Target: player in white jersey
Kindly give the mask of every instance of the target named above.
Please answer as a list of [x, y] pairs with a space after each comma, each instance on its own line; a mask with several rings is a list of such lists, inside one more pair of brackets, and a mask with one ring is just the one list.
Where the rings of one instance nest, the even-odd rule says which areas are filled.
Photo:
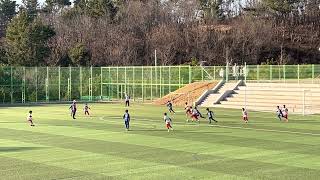
[[87, 103], [86, 103], [84, 107], [85, 116], [86, 115], [90, 115], [89, 112], [89, 108], [91, 110]]
[[285, 118], [286, 122], [288, 122], [288, 110], [285, 105], [283, 105], [282, 112], [283, 117]]
[[191, 118], [192, 116], [192, 121], [198, 121], [200, 124], [199, 117], [199, 116], [197, 108], [195, 108], [197, 107], [193, 108]]
[[276, 109], [277, 116], [281, 122], [283, 115], [283, 114], [279, 106], [277, 106], [277, 111]]
[[242, 112], [243, 120], [246, 122], [244, 123], [248, 123], [248, 114], [245, 108], [242, 108]]
[[125, 94], [125, 106], [128, 107], [130, 106], [130, 96], [127, 94]]
[[168, 113], [164, 113], [164, 117], [163, 118], [166, 124], [166, 128], [167, 128], [169, 133], [170, 129], [173, 130], [172, 125], [171, 126], [172, 121], [171, 118], [166, 114]]
[[27, 121], [29, 122], [31, 126], [35, 126], [33, 122], [32, 111], [29, 111], [29, 113], [27, 117]]

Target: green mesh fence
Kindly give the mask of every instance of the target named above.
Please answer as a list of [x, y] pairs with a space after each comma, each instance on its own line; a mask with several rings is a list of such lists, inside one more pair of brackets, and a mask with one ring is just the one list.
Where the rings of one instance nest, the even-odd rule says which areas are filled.
[[126, 93], [133, 99], [142, 101], [155, 99], [163, 96], [187, 84], [198, 81], [215, 80], [243, 80], [250, 81], [297, 82], [320, 83], [320, 65], [245, 65], [243, 66], [154, 66], [143, 67], [139, 66], [133, 67], [10, 67], [4, 66], [0, 67], [0, 103], [15, 103], [48, 102], [59, 102], [70, 101], [74, 99], [85, 101], [114, 100], [118, 100], [122, 99]]

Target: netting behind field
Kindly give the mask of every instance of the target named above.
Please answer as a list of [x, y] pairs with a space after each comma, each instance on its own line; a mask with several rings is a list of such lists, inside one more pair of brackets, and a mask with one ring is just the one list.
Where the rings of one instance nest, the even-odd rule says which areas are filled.
[[256, 81], [260, 82], [267, 81], [277, 81], [289, 83], [301, 83], [305, 82], [320, 83], [320, 65], [290, 65], [286, 66], [278, 65], [261, 65], [255, 66], [251, 65], [249, 66], [176, 66], [120, 67], [16, 67], [0, 66], [0, 103], [48, 102], [63, 101], [68, 101], [75, 99], [86, 101], [109, 100], [123, 99], [125, 92], [133, 99], [142, 101], [147, 100], [153, 100], [164, 96], [184, 86], [193, 82], [211, 80], [236, 80], [241, 79], [249, 81]]

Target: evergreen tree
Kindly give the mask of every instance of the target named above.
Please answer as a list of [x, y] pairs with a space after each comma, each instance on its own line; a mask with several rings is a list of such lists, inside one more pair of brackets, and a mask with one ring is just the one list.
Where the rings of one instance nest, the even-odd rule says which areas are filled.
[[39, 19], [31, 20], [27, 11], [22, 10], [17, 16], [15, 16], [9, 24], [7, 30], [6, 38], [5, 38], [7, 46], [6, 52], [8, 61], [8, 63], [12, 65], [31, 66], [35, 66], [44, 64], [44, 60], [49, 54], [50, 50], [47, 45], [47, 41], [54, 35], [54, 30], [50, 26], [44, 25]]
[[285, 15], [290, 13], [290, 11], [291, 13], [294, 6], [294, 4], [300, 1], [301, 0], [263, 0], [264, 4], [268, 7], [267, 8], [273, 12], [277, 13], [281, 15]]
[[86, 48], [84, 44], [80, 43], [78, 43], [73, 48], [69, 50], [68, 54], [73, 64], [73, 65], [84, 66], [89, 66], [90, 64], [90, 53]]
[[1, 22], [0, 23], [3, 22], [7, 22], [11, 20], [16, 13], [16, 3], [15, 1], [7, 0], [0, 0], [0, 18]]
[[22, 1], [24, 6], [22, 8], [27, 12], [28, 18], [32, 19], [32, 21], [35, 17], [36, 18], [38, 11], [37, 12], [38, 8], [38, 1], [36, 0], [24, 0]]
[[56, 11], [65, 7], [66, 6], [70, 6], [71, 4], [70, 0], [46, 0], [45, 3], [44, 11], [49, 12], [49, 13], [55, 11]]
[[201, 8], [205, 13], [205, 16], [208, 18], [222, 19], [223, 17], [223, 7], [222, 9], [223, 0], [199, 0]]
[[13, 18], [16, 13], [16, 3], [15, 1], [7, 0], [0, 0], [0, 39], [4, 34], [4, 32], [6, 28], [8, 22]]

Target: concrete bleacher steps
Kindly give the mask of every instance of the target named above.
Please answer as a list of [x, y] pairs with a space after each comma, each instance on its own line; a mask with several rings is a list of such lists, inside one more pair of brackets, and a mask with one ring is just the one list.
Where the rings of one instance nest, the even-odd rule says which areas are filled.
[[298, 113], [302, 113], [304, 109], [305, 113], [320, 113], [320, 84], [291, 84], [269, 83], [248, 83], [244, 86], [239, 86], [238, 89], [234, 90], [232, 95], [229, 96], [219, 104], [218, 104], [213, 107], [240, 109], [246, 105], [248, 110], [265, 111], [270, 111], [275, 112], [277, 105], [281, 106], [286, 105], [290, 112]]
[[208, 97], [203, 98], [203, 101], [198, 104], [199, 106], [206, 107], [212, 107], [216, 104], [218, 104], [224, 99], [228, 96], [232, 94], [234, 90], [238, 88], [238, 87], [242, 82], [243, 81], [238, 81], [236, 82], [232, 82], [224, 83], [218, 87], [215, 87], [215, 90], [211, 93], [206, 96]]

